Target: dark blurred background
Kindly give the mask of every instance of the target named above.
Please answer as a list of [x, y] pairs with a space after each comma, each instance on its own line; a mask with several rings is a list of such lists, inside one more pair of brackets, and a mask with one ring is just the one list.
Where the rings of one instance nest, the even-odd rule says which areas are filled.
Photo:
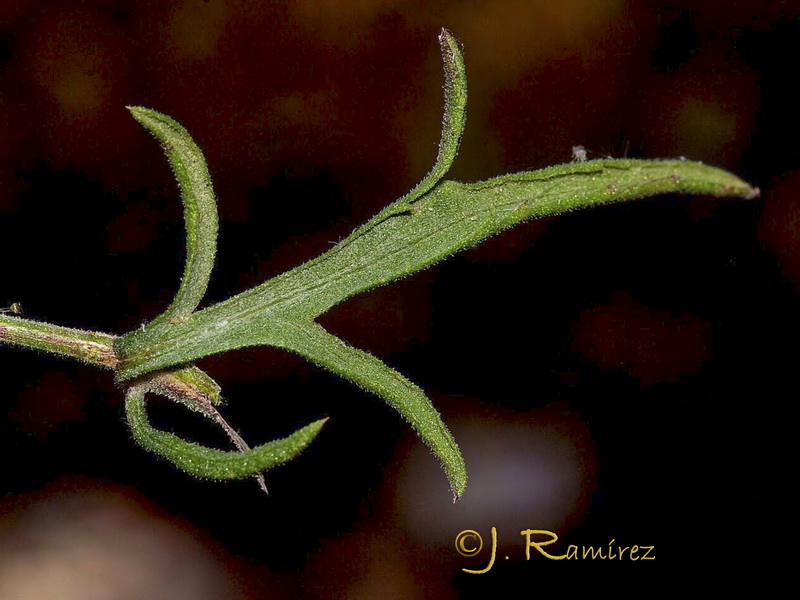
[[[379, 400], [291, 355], [261, 347], [209, 358], [200, 363], [224, 386], [229, 420], [253, 443], [262, 443], [325, 415], [332, 419], [302, 458], [269, 474], [269, 499], [251, 482], [218, 483], [194, 480], [134, 445], [122, 417], [122, 396], [107, 373], [26, 351], [0, 349], [0, 599], [99, 598], [576, 598], [605, 591], [619, 597], [780, 593], [798, 584], [779, 564], [798, 530], [789, 491], [798, 453], [798, 426], [789, 413], [797, 401], [800, 354], [800, 91], [800, 19], [796, 2], [450, 1], [29, 0], [0, 3], [0, 307], [19, 301], [29, 318], [120, 334], [159, 314], [177, 289], [183, 262], [183, 228], [177, 189], [158, 144], [127, 113], [125, 105], [144, 105], [167, 113], [187, 127], [206, 155], [216, 187], [222, 220], [219, 254], [207, 301], [220, 301], [319, 254], [417, 182], [433, 163], [441, 120], [442, 78], [436, 35], [444, 25], [464, 43], [470, 89], [467, 130], [451, 179], [472, 180], [569, 161], [576, 143], [596, 157], [689, 157], [731, 170], [763, 189], [759, 202], [671, 197], [607, 207], [523, 225], [417, 276], [352, 299], [323, 317], [324, 326], [389, 363], [427, 390], [463, 448], [471, 478], [465, 497], [454, 507], [439, 465], [396, 414]], [[655, 562], [524, 560], [524, 529], [553, 530], [561, 539], [548, 550], [562, 554], [569, 545], [655, 545]], [[159, 426], [200, 442], [223, 443], [220, 435], [174, 406], [152, 401], [150, 411]], [[456, 553], [453, 538], [465, 528], [479, 531], [488, 547], [492, 525], [499, 530], [498, 562], [487, 575], [464, 574], [488, 563], [488, 548], [472, 559]]]

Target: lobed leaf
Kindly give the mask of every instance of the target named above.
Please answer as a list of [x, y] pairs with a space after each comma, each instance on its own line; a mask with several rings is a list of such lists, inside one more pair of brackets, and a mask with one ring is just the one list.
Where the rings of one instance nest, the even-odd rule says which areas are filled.
[[[538, 171], [512, 174], [473, 184], [442, 180], [456, 156], [465, 124], [466, 84], [463, 59], [457, 40], [445, 29], [439, 37], [445, 69], [445, 113], [439, 150], [434, 167], [415, 188], [382, 211], [325, 254], [255, 288], [199, 312], [193, 312], [204, 292], [211, 266], [216, 228], [198, 243], [212, 258], [196, 265], [189, 260], [179, 295], [168, 311], [144, 329], [124, 336], [117, 345], [121, 360], [115, 373], [121, 382], [216, 353], [252, 345], [270, 345], [293, 351], [379, 395], [403, 415], [440, 459], [456, 498], [463, 493], [467, 480], [461, 451], [423, 391], [373, 356], [349, 346], [314, 322], [315, 318], [351, 296], [414, 273], [525, 220], [563, 213], [580, 208], [668, 193], [686, 193], [748, 198], [758, 196], [758, 191], [727, 172], [690, 161], [601, 160], [562, 165]], [[251, 451], [240, 444], [241, 453], [227, 453], [197, 446], [150, 427], [144, 409], [144, 387], [134, 384], [126, 404], [133, 431], [142, 444], [197, 475], [215, 477], [252, 475], [272, 451], [270, 443]], [[182, 197], [203, 212], [203, 202], [195, 201], [188, 163], [205, 167], [202, 156], [183, 128], [166, 116], [151, 111], [138, 114], [161, 140], [170, 140], [167, 150], [181, 185]], [[297, 449], [315, 436], [322, 422], [316, 422], [285, 440], [271, 443]], [[210, 193], [203, 199], [214, 205], [207, 172], [196, 181]], [[187, 207], [187, 229], [200, 231]]]
[[527, 219], [564, 213], [586, 207], [669, 193], [705, 194], [720, 197], [754, 197], [758, 191], [730, 173], [692, 161], [602, 160], [567, 164], [531, 172], [513, 174], [478, 183], [441, 182], [417, 201], [413, 211], [393, 216], [346, 243], [342, 243], [325, 254], [242, 294], [193, 314], [187, 321], [175, 325], [154, 343], [131, 348], [133, 353], [123, 356], [117, 374], [123, 380], [227, 350], [262, 344], [283, 347], [290, 343], [278, 322], [308, 322], [353, 295], [414, 273]]

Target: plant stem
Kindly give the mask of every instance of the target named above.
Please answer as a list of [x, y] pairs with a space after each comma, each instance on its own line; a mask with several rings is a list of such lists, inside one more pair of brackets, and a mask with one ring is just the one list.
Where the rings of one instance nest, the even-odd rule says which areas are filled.
[[116, 336], [102, 333], [69, 328], [6, 315], [0, 315], [0, 345], [5, 344], [37, 350], [68, 357], [102, 368], [115, 369], [119, 361], [113, 345]]
[[[103, 333], [76, 329], [0, 314], [0, 344], [28, 348], [74, 359], [90, 365], [106, 369], [116, 370], [120, 362], [114, 347], [115, 336]], [[220, 404], [221, 399], [219, 386], [211, 378], [195, 366], [181, 367], [155, 371], [137, 379], [137, 383], [148, 384], [149, 388], [184, 404], [198, 412], [205, 412], [206, 405]]]

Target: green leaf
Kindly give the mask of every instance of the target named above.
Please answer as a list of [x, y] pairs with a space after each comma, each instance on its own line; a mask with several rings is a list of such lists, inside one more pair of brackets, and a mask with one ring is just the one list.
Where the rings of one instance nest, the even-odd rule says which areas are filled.
[[343, 340], [331, 334], [315, 323], [309, 323], [302, 326], [288, 323], [283, 327], [292, 330], [286, 337], [291, 340], [284, 347], [378, 395], [393, 407], [405, 418], [438, 458], [447, 476], [456, 501], [463, 494], [466, 487], [467, 475], [463, 459], [455, 441], [436, 410], [422, 390], [372, 355], [347, 345]]
[[152, 344], [126, 345], [130, 353], [122, 356], [117, 378], [124, 380], [173, 365], [191, 362], [207, 355], [253, 345], [293, 346], [280, 322], [306, 323], [353, 295], [412, 274], [527, 219], [564, 213], [587, 207], [669, 193], [705, 194], [720, 197], [755, 197], [758, 191], [730, 173], [692, 161], [601, 160], [562, 165], [536, 171], [512, 174], [477, 183], [441, 182], [416, 202], [414, 210], [381, 222], [349, 242], [341, 244], [323, 255], [246, 292], [198, 312], [172, 328]]
[[134, 438], [146, 449], [166, 458], [185, 471], [196, 476], [213, 479], [239, 479], [258, 475], [262, 472], [295, 458], [316, 436], [327, 419], [318, 420], [298, 430], [284, 439], [276, 440], [243, 452], [227, 452], [201, 446], [184, 440], [172, 434], [155, 429], [151, 426], [146, 413], [145, 402], [146, 388], [141, 386], [131, 386], [126, 396], [126, 415]]
[[[236, 448], [241, 452], [250, 451], [250, 447], [237, 431], [233, 428], [217, 410], [216, 406], [222, 403], [221, 389], [213, 379], [194, 365], [152, 372], [142, 377], [138, 378], [134, 386], [142, 389], [147, 393], [157, 393], [183, 405], [221, 427]], [[263, 491], [268, 493], [264, 475], [258, 472], [254, 477]]]
[[136, 331], [120, 341], [123, 352], [125, 344], [138, 340], [142, 343], [156, 339], [173, 324], [182, 322], [194, 312], [205, 294], [216, 254], [216, 241], [218, 230], [218, 220], [216, 203], [210, 176], [202, 153], [185, 128], [171, 118], [151, 109], [130, 106], [129, 110], [135, 119], [147, 129], [161, 142], [179, 185], [184, 212], [187, 254], [184, 272], [180, 287], [171, 305], [157, 318], [142, 329]]

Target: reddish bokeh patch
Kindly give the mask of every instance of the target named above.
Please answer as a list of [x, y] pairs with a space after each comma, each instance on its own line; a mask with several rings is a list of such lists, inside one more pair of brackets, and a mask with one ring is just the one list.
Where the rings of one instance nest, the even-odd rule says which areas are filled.
[[711, 359], [710, 345], [711, 325], [697, 316], [683, 313], [677, 316], [665, 311], [658, 311], [631, 299], [628, 291], [614, 294], [609, 303], [598, 305], [582, 312], [573, 326], [572, 348], [605, 371], [620, 370], [639, 380], [642, 385], [649, 385], [656, 382], [676, 382], [686, 373], [699, 372], [703, 364]]
[[769, 197], [765, 198], [763, 204], [763, 209], [759, 223], [758, 236], [775, 255], [780, 263], [782, 276], [793, 278], [797, 289], [800, 278], [800, 172], [793, 172], [788, 174], [775, 184]]
[[22, 430], [33, 434], [41, 440], [45, 440], [51, 434], [68, 423], [87, 421], [89, 416], [86, 408], [86, 394], [81, 391], [77, 383], [70, 378], [68, 374], [62, 371], [51, 371], [43, 374], [39, 383], [26, 388], [17, 398], [15, 410], [8, 413], [8, 421], [19, 423]]

